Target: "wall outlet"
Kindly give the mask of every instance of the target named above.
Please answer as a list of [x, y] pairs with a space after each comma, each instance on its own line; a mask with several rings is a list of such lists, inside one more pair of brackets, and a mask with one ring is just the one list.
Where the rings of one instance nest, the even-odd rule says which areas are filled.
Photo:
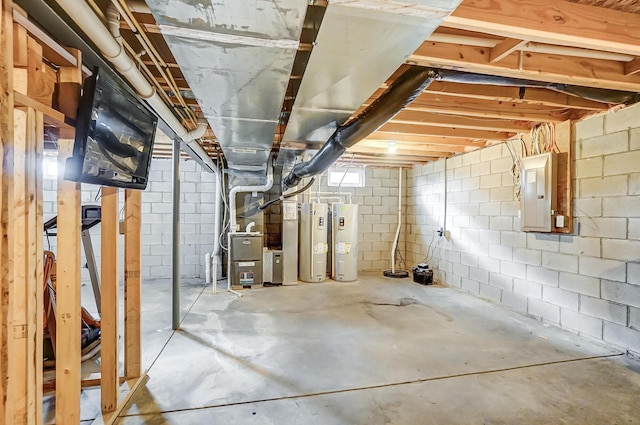
[[556, 228], [561, 228], [565, 227], [565, 216], [563, 215], [557, 215], [555, 219], [556, 222], [555, 225]]
[[443, 227], [439, 227], [436, 232], [440, 238], [441, 237], [444, 235], [444, 231]]

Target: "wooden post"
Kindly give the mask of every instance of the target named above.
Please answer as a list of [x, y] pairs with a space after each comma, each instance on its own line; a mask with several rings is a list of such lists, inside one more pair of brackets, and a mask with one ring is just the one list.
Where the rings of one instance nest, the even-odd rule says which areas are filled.
[[38, 247], [43, 248], [35, 239], [42, 237], [37, 225], [38, 200], [42, 198], [37, 192], [39, 171], [35, 168], [38, 161], [36, 132], [44, 130], [37, 128], [37, 120], [36, 111], [30, 108], [14, 109], [14, 215], [13, 220], [14, 244], [14, 278], [10, 289], [9, 304], [10, 323], [9, 348], [9, 371], [8, 391], [10, 396], [7, 407], [9, 412], [8, 417], [13, 424], [34, 424], [41, 423], [42, 359], [42, 283], [36, 280], [43, 275], [37, 269], [42, 267], [42, 252], [38, 252]]
[[13, 98], [13, 37], [12, 0], [0, 0], [0, 54], [2, 58], [0, 62], [0, 203], [0, 226], [2, 231], [0, 241], [0, 295], [0, 339], [0, 423], [11, 423], [11, 419], [7, 416], [8, 380], [8, 331], [9, 309], [8, 296], [3, 295], [9, 293], [13, 277], [13, 271], [11, 262], [13, 246], [12, 218], [13, 164], [13, 111], [14, 107]]
[[101, 366], [101, 397], [103, 413], [112, 411], [116, 409], [118, 400], [119, 379], [118, 332], [119, 289], [118, 268], [118, 236], [119, 232], [118, 209], [118, 189], [102, 186], [101, 256], [101, 282], [102, 288], [101, 311], [101, 353], [102, 357]]
[[565, 216], [565, 227], [559, 228], [554, 228], [555, 233], [573, 234], [573, 167], [573, 149], [572, 122], [568, 120], [555, 125], [556, 144], [558, 147], [559, 152], [557, 156], [557, 185], [556, 189], [557, 205], [557, 214]]
[[[42, 161], [44, 122], [43, 116], [32, 108], [18, 108], [13, 110], [13, 194], [12, 201], [13, 215], [7, 231], [13, 232], [13, 277], [8, 286], [8, 368], [11, 372], [7, 377], [6, 421], [15, 424], [38, 424], [42, 422], [42, 347], [43, 331], [42, 327], [43, 307], [42, 287], [43, 271], [43, 258], [41, 228], [42, 224]], [[28, 58], [28, 66], [21, 85], [26, 89], [36, 86], [39, 79], [38, 71], [42, 66], [42, 48], [33, 39], [19, 35], [25, 32], [13, 25], [13, 29], [18, 34], [10, 52], [19, 57], [26, 51]]]
[[125, 374], [126, 379], [137, 378], [141, 376], [141, 324], [140, 320], [141, 308], [141, 204], [142, 191], [137, 190], [128, 190], [125, 193], [125, 261], [124, 265], [125, 273], [125, 284], [124, 288], [125, 328], [124, 334], [125, 340], [124, 348]]
[[81, 221], [80, 217], [81, 203], [80, 184], [63, 179], [67, 158], [71, 157], [74, 143], [74, 130], [61, 130], [61, 135], [58, 141], [58, 224], [57, 291], [56, 332], [56, 423], [78, 423], [80, 419], [80, 404], [81, 328], [80, 297], [81, 279], [80, 272], [81, 268], [80, 245]]
[[[75, 134], [74, 129], [62, 129], [58, 143], [58, 228], [56, 345], [56, 424], [79, 423], [80, 418], [81, 366], [81, 256], [80, 252], [81, 236], [81, 184], [63, 179], [67, 159], [72, 156]], [[64, 104], [67, 110], [77, 109], [77, 96], [68, 96]], [[80, 93], [81, 76], [75, 75], [75, 80], [69, 81], [63, 80], [59, 83], [74, 83], [76, 92]], [[61, 75], [74, 75], [73, 71], [63, 67], [59, 69]], [[77, 62], [81, 64], [81, 55], [76, 51]]]

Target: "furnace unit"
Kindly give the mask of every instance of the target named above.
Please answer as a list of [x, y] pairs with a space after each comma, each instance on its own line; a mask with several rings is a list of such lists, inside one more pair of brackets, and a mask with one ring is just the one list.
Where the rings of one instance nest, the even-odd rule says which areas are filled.
[[242, 287], [250, 287], [263, 285], [262, 274], [262, 262], [263, 250], [262, 235], [256, 234], [236, 233], [230, 235], [230, 240], [231, 282], [231, 286]]
[[327, 254], [328, 250], [327, 239], [327, 222], [328, 205], [323, 203], [303, 203], [300, 210], [299, 251], [299, 279], [306, 282], [322, 282], [326, 280]]
[[358, 277], [358, 204], [345, 204], [333, 203], [332, 208], [332, 279], [339, 281], [355, 281]]

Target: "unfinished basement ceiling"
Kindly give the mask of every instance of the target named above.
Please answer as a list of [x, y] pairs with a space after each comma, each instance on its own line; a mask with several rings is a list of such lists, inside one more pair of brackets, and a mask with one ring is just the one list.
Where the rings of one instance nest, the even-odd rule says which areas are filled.
[[[375, 0], [295, 2], [296, 19], [270, 35], [254, 37], [269, 41], [280, 40], [297, 44], [297, 50], [267, 46], [241, 46], [256, 52], [279, 52], [270, 63], [253, 56], [243, 64], [235, 53], [228, 53], [238, 67], [237, 75], [222, 75], [226, 65], [206, 52], [227, 53], [216, 37], [227, 34], [220, 25], [241, 26], [251, 15], [234, 16], [225, 2], [148, 0], [150, 8], [164, 10], [162, 18], [156, 10], [155, 18], [137, 2], [129, 2], [145, 32], [157, 47], [187, 105], [199, 116], [206, 116], [212, 129], [202, 142], [213, 157], [219, 142], [229, 163], [242, 165], [247, 157], [236, 160], [230, 147], [260, 146], [263, 161], [272, 146], [295, 149], [317, 146], [335, 125], [373, 101], [406, 67], [416, 65], [541, 81], [640, 92], [640, 2], [589, 0], [567, 1], [530, 1], [518, 0], [492, 1], [465, 0], [430, 34], [426, 30], [413, 40], [417, 47], [400, 59], [386, 60], [384, 37], [376, 38], [375, 19], [368, 26], [360, 14], [377, 12], [391, 21], [401, 19], [398, 13], [380, 11], [378, 6], [402, 3]], [[540, 123], [555, 123], [621, 107], [617, 102], [593, 101], [543, 88], [500, 87], [487, 85], [434, 82], [406, 109], [378, 130], [350, 149], [343, 159], [358, 164], [409, 167], [514, 138]], [[264, 77], [270, 84], [249, 86], [241, 93], [249, 103], [246, 109], [240, 106], [239, 97], [226, 104], [234, 88], [240, 87], [252, 71], [258, 79]], [[349, 35], [353, 43], [342, 46], [329, 32], [333, 29]], [[215, 41], [193, 39], [192, 29], [212, 33]], [[204, 12], [207, 4], [223, 8], [216, 21]], [[163, 81], [162, 86], [179, 108], [174, 90]], [[135, 45], [133, 34], [123, 21], [123, 35]], [[257, 25], [268, 26], [266, 16], [278, 16], [273, 7]], [[161, 34], [162, 25], [178, 29], [178, 34]], [[204, 96], [196, 85], [209, 80]], [[342, 10], [342, 25], [336, 28], [334, 18], [339, 17]], [[389, 142], [395, 143], [396, 153], [388, 153]], [[359, 78], [339, 79], [339, 72]], [[171, 39], [182, 45], [177, 54]], [[415, 22], [416, 16], [404, 16], [407, 21]], [[253, 3], [242, 10], [255, 10]], [[358, 19], [343, 19], [346, 13]], [[178, 12], [168, 10], [182, 4]], [[189, 19], [203, 16], [202, 22]], [[349, 48], [356, 54], [344, 55]], [[161, 77], [152, 66], [151, 73]], [[149, 57], [141, 57], [150, 66]], [[343, 62], [345, 56], [354, 63]], [[164, 150], [157, 155], [169, 154]]]

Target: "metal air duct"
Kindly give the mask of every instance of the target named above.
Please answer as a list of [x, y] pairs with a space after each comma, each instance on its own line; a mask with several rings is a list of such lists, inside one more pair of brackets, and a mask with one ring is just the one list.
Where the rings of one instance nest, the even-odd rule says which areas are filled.
[[200, 105], [220, 144], [229, 168], [236, 178], [234, 183], [244, 185], [264, 181], [267, 161], [272, 147], [282, 105], [298, 46], [307, 7], [307, 0], [146, 0], [168, 45]]

